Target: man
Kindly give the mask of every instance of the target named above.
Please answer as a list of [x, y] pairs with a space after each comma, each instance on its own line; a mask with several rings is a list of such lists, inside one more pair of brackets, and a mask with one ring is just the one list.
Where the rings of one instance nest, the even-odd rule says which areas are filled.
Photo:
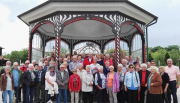
[[129, 57], [127, 56], [125, 56], [125, 58], [127, 61], [127, 66], [129, 63]]
[[49, 56], [47, 56], [47, 61], [50, 62], [51, 61], [51, 57]]
[[82, 53], [81, 56], [83, 58], [80, 58], [84, 61], [86, 57], [85, 58], [85, 53]]
[[45, 62], [45, 65], [43, 69], [44, 71], [48, 71], [47, 70], [49, 67], [49, 63], [47, 59]]
[[41, 62], [38, 64], [42, 64], [44, 66], [45, 65], [44, 60], [45, 62], [44, 58], [41, 58]]
[[25, 66], [20, 67], [21, 72], [23, 73], [28, 70], [28, 65], [30, 64], [29, 60], [26, 60], [25, 62]]
[[[35, 93], [35, 102], [38, 103], [45, 103], [45, 77], [46, 71], [44, 71], [43, 66], [41, 63], [39, 66], [39, 70], [37, 71], [35, 75], [36, 75], [37, 78], [36, 79], [37, 83]], [[40, 100], [39, 96], [41, 93], [41, 99], [43, 100]]]
[[64, 99], [63, 97], [64, 100], [64, 103], [67, 103], [67, 92], [69, 79], [69, 75], [67, 71], [63, 70], [65, 69], [65, 67], [62, 63], [62, 65], [60, 65], [60, 70], [58, 71], [57, 72], [56, 78], [59, 89], [58, 100], [57, 98], [57, 103], [60, 103], [61, 95], [62, 92], [63, 94]]
[[[55, 66], [55, 72], [59, 71], [58, 70], [58, 67], [56, 66], [56, 62], [52, 62], [51, 60], [50, 66]], [[49, 71], [49, 68], [47, 68], [47, 71]]]
[[78, 69], [78, 66], [79, 62], [77, 60], [77, 56], [73, 56], [73, 60], [69, 65], [70, 74], [73, 74], [73, 69]]
[[86, 65], [89, 65], [93, 63], [93, 53], [91, 52], [87, 55], [90, 57], [85, 58], [84, 63], [84, 67], [86, 67]]
[[32, 60], [32, 63], [35, 68], [35, 64], [37, 64], [36, 61], [37, 60]]
[[133, 56], [131, 54], [129, 57], [129, 65], [132, 64], [134, 64]]
[[151, 60], [151, 66], [155, 66], [158, 73], [159, 73], [159, 68], [156, 67], [156, 63], [155, 60]]
[[63, 59], [61, 58], [59, 58], [59, 67], [62, 63], [63, 65]]
[[[29, 64], [28, 68], [30, 69], [26, 71], [25, 71], [22, 76], [22, 81], [25, 85], [26, 89], [26, 94], [22, 94], [25, 95], [26, 99], [25, 97], [25, 103], [33, 103], [33, 100], [34, 88], [36, 85], [36, 78], [35, 74], [37, 74], [33, 71], [34, 69], [34, 65], [33, 64]], [[30, 101], [29, 99], [30, 96]]]
[[169, 87], [171, 91], [173, 98], [173, 103], [178, 103], [177, 92], [177, 88], [179, 88], [179, 68], [178, 67], [173, 65], [173, 63], [172, 59], [167, 59], [167, 65], [169, 66], [165, 67], [166, 74], [167, 73], [169, 75], [169, 79], [170, 79], [169, 83]]
[[147, 62], [147, 70], [151, 71], [150, 70], [151, 64], [150, 62]]
[[[83, 69], [83, 65], [84, 64], [80, 63], [78, 65], [77, 74], [80, 76], [81, 82], [82, 85], [82, 74], [86, 71]], [[80, 102], [82, 103], [82, 90], [80, 90], [79, 95], [80, 98], [79, 99]]]
[[66, 55], [63, 54], [62, 57], [63, 61], [65, 57], [66, 59]]
[[100, 55], [101, 60], [104, 60], [104, 54], [102, 52]]
[[[141, 88], [140, 95], [140, 103], [145, 103], [147, 102], [145, 100], [147, 87], [145, 87], [146, 82], [147, 84], [147, 79], [150, 73], [151, 72], [147, 70], [147, 65], [145, 64], [141, 64], [141, 70], [138, 72], [140, 80], [141, 85], [140, 83]], [[144, 101], [145, 101], [146, 102], [144, 102]]]
[[[7, 61], [6, 64], [6, 66], [11, 66], [11, 61]], [[5, 71], [4, 67], [1, 71], [1, 75], [6, 72]]]
[[64, 58], [63, 63], [66, 62], [68, 63], [68, 59], [66, 58]]
[[15, 62], [13, 64], [13, 69], [11, 69], [10, 73], [13, 74], [14, 86], [15, 92], [15, 96], [17, 99], [16, 98], [16, 103], [21, 102], [21, 100], [19, 96], [19, 93], [21, 93], [21, 91], [19, 92], [20, 87], [22, 86], [21, 81], [20, 79], [22, 74], [21, 70], [18, 69], [18, 64], [19, 63]]
[[124, 73], [128, 70], [126, 69], [127, 61], [126, 59], [122, 59], [122, 61], [121, 61], [123, 66], [122, 69]]

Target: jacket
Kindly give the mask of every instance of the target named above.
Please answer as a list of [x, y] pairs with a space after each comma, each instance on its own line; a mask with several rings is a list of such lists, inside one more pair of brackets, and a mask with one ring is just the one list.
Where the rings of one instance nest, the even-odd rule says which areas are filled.
[[[150, 73], [150, 71], [146, 70], [145, 84], [146, 82], [147, 84], [147, 79]], [[140, 82], [142, 81], [142, 70], [141, 70], [137, 73], [139, 74]]]
[[107, 60], [109, 62], [109, 66], [113, 66], [113, 63], [111, 59], [108, 60], [104, 59], [104, 64], [105, 64]]
[[[61, 76], [61, 71], [60, 70], [56, 72], [56, 78], [59, 89], [67, 90], [68, 88], [69, 76], [68, 72], [64, 71], [63, 79]], [[65, 84], [63, 87], [63, 82]]]
[[[37, 78], [36, 76], [33, 82], [31, 78], [31, 72], [30, 74], [29, 70], [28, 70], [26, 71], [22, 74], [21, 79], [24, 84], [26, 84], [26, 86], [36, 87], [34, 86], [36, 86], [36, 78]], [[32, 72], [35, 74], [36, 74], [34, 71]]]
[[85, 69], [86, 65], [90, 65], [90, 64], [94, 63], [93, 60], [93, 56], [91, 62], [89, 62], [89, 57], [87, 57], [86, 59], [85, 57], [84, 64], [83, 64]]
[[94, 78], [92, 74], [93, 73], [89, 73], [89, 74], [85, 71], [84, 73], [83, 71], [82, 78], [82, 91], [85, 92], [92, 92], [93, 90], [93, 86], [89, 86], [90, 82], [91, 83], [93, 84]]
[[81, 88], [81, 83], [80, 76], [78, 75], [76, 75], [77, 78], [76, 83], [76, 87], [74, 87], [74, 74], [72, 74], [69, 79], [69, 91], [70, 89], [72, 93], [72, 90], [74, 92], [78, 92]]
[[104, 75], [107, 77], [107, 75], [110, 71], [108, 66], [108, 69], [106, 66], [103, 70]]
[[54, 86], [50, 86], [52, 87], [48, 90], [48, 94], [51, 94], [49, 95], [54, 96], [54, 94], [58, 94], [59, 93], [58, 90], [58, 86], [56, 82], [52, 83], [54, 84]]
[[[118, 73], [114, 72], [113, 83], [113, 92], [115, 93], [120, 91], [117, 91], [117, 88], [118, 90], [120, 86], [119, 81], [119, 77]], [[106, 83], [106, 89], [109, 89], [108, 88], [108, 81], [109, 73], [107, 74]], [[107, 90], [107, 91], [108, 91], [109, 90]]]
[[[1, 76], [1, 90], [5, 91], [6, 90], [7, 82], [7, 77], [5, 73], [4, 72]], [[13, 75], [11, 73], [10, 76], [12, 80], [12, 90], [14, 90], [14, 82]]]
[[20, 67], [20, 69], [22, 73], [28, 70], [27, 69], [24, 65], [23, 67]]
[[[133, 81], [134, 87], [139, 87], [140, 85], [139, 74], [137, 72], [133, 71], [133, 77]], [[127, 72], [125, 76], [124, 83], [125, 86], [130, 87], [131, 87], [131, 84], [132, 80], [131, 75], [132, 73], [128, 72]], [[135, 73], [136, 73], [136, 74], [135, 75]]]
[[[41, 84], [44, 85], [45, 83], [45, 77], [46, 71], [44, 70], [42, 70], [41, 77]], [[39, 81], [38, 75], [39, 71], [34, 72], [37, 74], [35, 74], [37, 78], [36, 79], [37, 84]]]
[[[21, 70], [18, 69], [19, 75], [19, 86], [23, 84], [22, 83], [21, 78], [22, 74]], [[10, 73], [13, 74], [13, 69], [12, 70], [11, 68]]]
[[[153, 83], [153, 86], [150, 86], [150, 88], [149, 93], [152, 94], [162, 94], [163, 93], [162, 86], [162, 82], [161, 75], [159, 73], [155, 73], [151, 78], [151, 82], [149, 83]], [[151, 73], [148, 78], [147, 81], [149, 80], [149, 77], [153, 74]], [[148, 82], [147, 83], [149, 86]]]

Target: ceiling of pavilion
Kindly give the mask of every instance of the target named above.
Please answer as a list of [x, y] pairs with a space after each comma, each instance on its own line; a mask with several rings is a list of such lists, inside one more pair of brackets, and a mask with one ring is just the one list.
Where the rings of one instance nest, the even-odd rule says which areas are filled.
[[[64, 26], [63, 33], [61, 35], [62, 38], [73, 39], [90, 40], [107, 39], [114, 38], [114, 35], [112, 31], [112, 27], [111, 27], [108, 25], [98, 21], [92, 20], [82, 20], [70, 24], [65, 27]], [[48, 36], [50, 36], [55, 37], [54, 28], [54, 27], [48, 24], [45, 24], [38, 28], [39, 31]], [[134, 34], [137, 30], [136, 28], [130, 25], [126, 25], [121, 28], [121, 32], [120, 36], [122, 37]]]

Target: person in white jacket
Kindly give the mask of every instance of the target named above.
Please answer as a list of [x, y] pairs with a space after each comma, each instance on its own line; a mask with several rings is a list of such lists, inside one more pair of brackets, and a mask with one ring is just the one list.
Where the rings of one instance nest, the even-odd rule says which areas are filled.
[[87, 103], [89, 99], [89, 103], [93, 103], [93, 82], [94, 80], [93, 75], [90, 71], [90, 65], [88, 65], [86, 66], [86, 70], [82, 75], [82, 85], [83, 99], [84, 103]]

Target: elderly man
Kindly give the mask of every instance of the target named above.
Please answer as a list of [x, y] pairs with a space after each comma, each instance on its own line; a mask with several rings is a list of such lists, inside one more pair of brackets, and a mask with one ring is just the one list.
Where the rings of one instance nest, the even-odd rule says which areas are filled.
[[151, 63], [149, 62], [145, 63], [147, 64], [147, 70], [149, 70], [150, 72]]
[[129, 55], [129, 65], [132, 64], [134, 64], [133, 56], [131, 55]]
[[47, 71], [49, 67], [49, 63], [46, 59], [45, 64], [45, 65], [43, 69], [45, 71]]
[[23, 73], [28, 70], [28, 65], [30, 64], [29, 60], [26, 60], [25, 62], [25, 66], [20, 67], [20, 69], [22, 72]]
[[[37, 78], [36, 79], [37, 83], [35, 93], [35, 100], [33, 100], [37, 103], [45, 103], [45, 76], [46, 72], [43, 68], [43, 66], [41, 63], [39, 66], [39, 70], [35, 73], [37, 74], [35, 74]], [[41, 93], [41, 99], [43, 100], [40, 100], [39, 96]]]
[[63, 65], [63, 59], [61, 58], [59, 58], [59, 67], [62, 63]]
[[113, 66], [113, 63], [111, 59], [110, 58], [109, 54], [106, 54], [105, 56], [104, 63], [105, 65], [106, 61], [109, 61], [110, 64], [108, 65]]
[[[82, 85], [82, 74], [86, 71], [83, 69], [83, 65], [84, 64], [80, 63], [78, 65], [77, 74], [80, 76], [81, 82]], [[79, 97], [80, 97], [79, 101], [82, 103], [82, 88], [79, 93]]]
[[35, 64], [37, 64], [36, 61], [37, 60], [32, 60], [32, 63], [35, 68]]
[[[34, 88], [36, 85], [36, 78], [35, 74], [37, 74], [33, 71], [34, 69], [34, 65], [33, 64], [29, 64], [28, 68], [29, 66], [29, 70], [25, 71], [22, 76], [22, 81], [26, 86], [26, 94], [22, 94], [26, 96], [25, 103], [33, 103], [33, 100]], [[30, 99], [29, 101], [29, 97], [30, 95]]]
[[64, 103], [67, 103], [67, 92], [69, 79], [69, 75], [67, 71], [63, 70], [65, 69], [65, 66], [64, 65], [60, 65], [60, 69], [57, 73], [56, 78], [59, 89], [59, 93], [57, 99], [57, 103], [60, 103], [61, 95], [61, 93], [63, 93], [64, 101]]
[[102, 52], [100, 55], [101, 60], [104, 60], [104, 54]]
[[[11, 66], [11, 61], [7, 61], [6, 64], [6, 66]], [[5, 71], [4, 67], [1, 71], [1, 75], [6, 72]]]
[[74, 61], [70, 62], [69, 66], [70, 74], [74, 73], [73, 72], [73, 69], [78, 69], [78, 66], [79, 62], [77, 60], [77, 56], [73, 56], [73, 60]]
[[[58, 67], [56, 66], [56, 62], [52, 62], [51, 60], [50, 66], [55, 66], [55, 72], [59, 71], [58, 70]], [[49, 67], [48, 66], [47, 71], [49, 71]]]
[[140, 95], [140, 103], [146, 103], [145, 99], [146, 93], [145, 91], [147, 90], [147, 86], [146, 88], [145, 85], [147, 82], [148, 77], [150, 73], [151, 72], [147, 70], [147, 66], [144, 62], [144, 64], [141, 64], [141, 70], [138, 72], [139, 74], [140, 81], [141, 85], [140, 83], [141, 88]]
[[165, 67], [166, 74], [167, 73], [168, 74], [170, 79], [169, 83], [169, 87], [171, 91], [173, 98], [173, 103], [178, 103], [177, 92], [177, 88], [179, 88], [179, 68], [178, 67], [173, 65], [173, 63], [172, 59], [167, 59], [167, 65], [169, 66]]
[[83, 61], [84, 61], [86, 57], [84, 52], [83, 54], [82, 52], [81, 56]]
[[127, 60], [126, 59], [122, 59], [122, 61], [121, 62], [123, 67], [122, 68], [122, 69], [124, 73], [127, 72], [126, 66], [127, 64]]
[[19, 63], [15, 62], [13, 64], [13, 69], [11, 69], [10, 73], [13, 74], [14, 83], [15, 95], [16, 99], [17, 97], [16, 102], [17, 103], [18, 103], [18, 100], [20, 100], [19, 97], [19, 92], [20, 94], [19, 89], [22, 85], [21, 82], [21, 80], [20, 79], [22, 74], [21, 70], [18, 69], [18, 64]]
[[45, 65], [44, 61], [45, 62], [44, 58], [41, 58], [41, 62], [38, 64], [42, 64], [44, 66]]
[[85, 58], [84, 63], [84, 67], [86, 67], [86, 65], [89, 65], [93, 63], [93, 53], [91, 52], [89, 53], [87, 58]]

